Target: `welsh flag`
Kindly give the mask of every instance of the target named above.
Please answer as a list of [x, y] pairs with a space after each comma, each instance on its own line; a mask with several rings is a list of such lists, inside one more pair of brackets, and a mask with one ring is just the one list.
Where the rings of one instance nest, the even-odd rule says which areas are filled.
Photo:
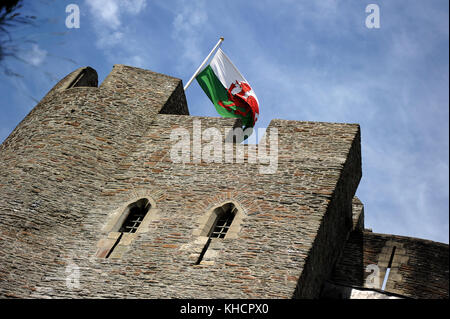
[[259, 105], [257, 97], [249, 84], [239, 71], [221, 49], [219, 48], [208, 66], [205, 67], [195, 78], [214, 105], [218, 113], [223, 117], [241, 118], [245, 127], [253, 127], [259, 116]]

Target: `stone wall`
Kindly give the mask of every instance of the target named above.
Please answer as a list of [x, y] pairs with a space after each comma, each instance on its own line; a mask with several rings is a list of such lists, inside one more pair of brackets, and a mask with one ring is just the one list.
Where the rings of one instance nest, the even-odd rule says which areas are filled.
[[345, 247], [343, 255], [336, 267], [330, 280], [334, 283], [370, 288], [381, 289], [394, 246], [395, 250], [386, 286], [385, 291], [413, 298], [429, 298], [433, 299], [448, 298], [449, 270], [449, 245], [416, 238], [356, 231], [351, 234]]
[[[346, 124], [272, 120], [267, 131], [269, 140], [272, 128], [278, 131], [278, 167], [274, 174], [261, 173], [262, 163], [251, 163], [245, 147], [243, 163], [204, 162], [173, 163], [171, 132], [177, 128], [184, 128], [192, 139], [208, 128], [224, 129], [238, 125], [234, 119], [190, 117], [180, 80], [148, 71], [118, 65], [99, 87], [75, 87], [53, 92], [37, 105], [0, 147], [0, 295], [4, 297], [192, 298], [315, 298], [319, 296], [322, 281], [328, 277], [352, 226], [352, 200], [361, 176], [360, 132], [357, 124]], [[234, 236], [211, 242], [203, 263], [196, 265], [198, 252], [205, 242], [199, 231], [209, 211], [226, 202], [234, 202], [241, 212]], [[148, 198], [153, 205], [138, 233], [122, 239], [109, 259], [101, 252], [117, 238], [111, 227], [129, 204], [141, 198]], [[201, 123], [201, 131], [195, 129], [196, 123]], [[228, 143], [235, 150], [241, 146]]]
[[334, 299], [332, 300], [341, 299], [405, 299], [404, 296], [384, 291], [377, 289], [357, 287], [347, 286], [335, 284], [329, 282], [325, 282], [321, 295], [321, 299]]

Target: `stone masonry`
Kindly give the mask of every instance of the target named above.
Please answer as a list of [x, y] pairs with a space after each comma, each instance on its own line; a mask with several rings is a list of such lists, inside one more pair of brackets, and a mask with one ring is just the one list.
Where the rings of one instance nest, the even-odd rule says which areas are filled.
[[[362, 175], [361, 166], [360, 127], [356, 124], [349, 124], [272, 120], [263, 139], [268, 141], [276, 128], [278, 141], [277, 168], [273, 174], [261, 173], [262, 164], [249, 161], [249, 149], [244, 146], [243, 163], [192, 161], [175, 164], [171, 158], [173, 130], [183, 128], [193, 140], [210, 128], [225, 130], [241, 125], [236, 119], [190, 116], [181, 80], [149, 71], [116, 64], [112, 71], [98, 88], [96, 71], [89, 67], [76, 70], [60, 81], [22, 121], [0, 147], [0, 297], [8, 298], [319, 298], [326, 282], [363, 284], [341, 266], [348, 258], [355, 232], [361, 233], [364, 226], [363, 204], [354, 196]], [[426, 282], [413, 286], [418, 276], [406, 274], [418, 270], [423, 260], [410, 256], [410, 241], [394, 239], [394, 243], [402, 254], [395, 266], [403, 268], [394, 274], [395, 284], [389, 286], [391, 290], [413, 297], [446, 296], [438, 281], [448, 281], [448, 245], [427, 242], [427, 248], [434, 249], [436, 268], [422, 270], [435, 284], [428, 288]], [[226, 238], [214, 238], [204, 252], [208, 231], [218, 208], [226, 204], [235, 206], [237, 212]], [[121, 233], [118, 228], [132, 204], [145, 199], [151, 206], [136, 233]], [[384, 262], [388, 244], [383, 236], [364, 232], [364, 247], [376, 249], [372, 262]], [[237, 152], [241, 147], [224, 134], [223, 144]], [[447, 273], [433, 276], [445, 266], [440, 260], [447, 251]], [[363, 262], [353, 262], [352, 271], [360, 272]], [[262, 149], [262, 141], [255, 148]]]
[[[394, 235], [378, 234], [367, 231], [355, 231], [350, 234], [341, 259], [337, 264], [330, 279], [333, 284], [351, 287], [373, 288], [379, 291], [382, 285], [393, 249], [395, 248], [385, 291], [389, 293], [411, 298], [434, 299], [448, 298], [449, 270], [449, 254], [448, 245], [427, 240]], [[375, 278], [374, 283], [368, 280], [369, 275]], [[378, 268], [371, 267], [376, 264]]]

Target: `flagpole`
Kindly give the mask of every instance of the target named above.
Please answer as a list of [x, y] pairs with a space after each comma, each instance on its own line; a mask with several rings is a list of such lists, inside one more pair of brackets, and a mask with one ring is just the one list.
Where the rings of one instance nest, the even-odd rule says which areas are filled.
[[187, 83], [184, 87], [185, 92], [186, 90], [189, 86], [193, 80], [197, 75], [201, 69], [208, 60], [210, 57], [214, 52], [220, 45], [224, 39], [222, 36], [220, 39], [208, 55], [201, 64]]

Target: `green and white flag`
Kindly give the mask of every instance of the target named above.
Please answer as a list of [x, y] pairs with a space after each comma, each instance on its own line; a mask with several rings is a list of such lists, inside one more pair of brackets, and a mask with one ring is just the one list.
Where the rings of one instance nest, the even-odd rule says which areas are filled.
[[240, 118], [245, 127], [253, 127], [259, 116], [259, 105], [257, 97], [249, 84], [239, 71], [221, 49], [219, 48], [209, 64], [195, 78], [214, 105], [217, 111], [221, 116], [226, 117]]

